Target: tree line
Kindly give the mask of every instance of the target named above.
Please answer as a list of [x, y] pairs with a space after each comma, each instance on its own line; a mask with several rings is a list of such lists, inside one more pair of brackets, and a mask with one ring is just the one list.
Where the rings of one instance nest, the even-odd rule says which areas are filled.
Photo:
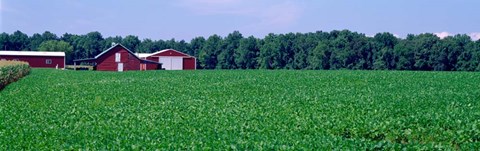
[[235, 31], [224, 37], [217, 35], [213, 35], [206, 38], [202, 37], [195, 37], [190, 42], [175, 39], [165, 40], [140, 39], [135, 35], [108, 37], [104, 38], [101, 33], [95, 31], [82, 35], [65, 33], [60, 37], [48, 31], [41, 34], [37, 33], [30, 36], [20, 31], [16, 31], [10, 34], [4, 32], [0, 34], [0, 48], [8, 50], [49, 51], [64, 51], [67, 55], [67, 64], [72, 64], [72, 59], [90, 58], [109, 48], [113, 42], [120, 43], [136, 53], [150, 53], [165, 49], [175, 49], [191, 55], [197, 57], [197, 68], [202, 69], [301, 69], [324, 70], [350, 69], [359, 70], [409, 70], [462, 71], [480, 71], [480, 40], [473, 42], [468, 35], [462, 34], [447, 37], [442, 39], [431, 33], [415, 35], [411, 34], [404, 38], [398, 38], [390, 33], [379, 33], [372, 37], [359, 33], [346, 30], [335, 30], [330, 32], [321, 31], [306, 33], [268, 34], [264, 38], [244, 37], [239, 31]]

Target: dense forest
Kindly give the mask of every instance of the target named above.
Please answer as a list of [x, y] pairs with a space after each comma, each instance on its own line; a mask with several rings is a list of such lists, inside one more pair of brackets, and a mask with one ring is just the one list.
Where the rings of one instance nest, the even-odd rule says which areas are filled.
[[91, 32], [84, 35], [78, 35], [66, 33], [59, 36], [47, 31], [41, 34], [36, 33], [30, 36], [19, 31], [9, 34], [4, 32], [0, 34], [0, 48], [7, 50], [46, 51], [65, 51], [67, 55], [67, 64], [72, 64], [72, 59], [90, 58], [109, 48], [112, 42], [120, 43], [135, 52], [148, 53], [170, 48], [178, 50], [197, 57], [197, 67], [203, 69], [310, 69], [317, 70], [322, 69], [326, 70], [345, 69], [372, 70], [425, 70], [448, 71], [480, 71], [480, 40], [474, 42], [467, 34], [451, 36], [441, 39], [435, 35], [429, 33], [417, 35], [409, 35], [405, 38], [398, 38], [390, 33], [378, 33], [373, 37], [369, 37], [363, 34], [346, 30], [328, 32], [319, 31], [310, 33], [268, 34], [264, 38], [246, 37], [236, 30], [225, 37], [217, 35], [206, 37], [196, 37], [189, 42], [182, 40], [158, 40], [146, 39], [140, 40], [137, 36], [129, 35], [125, 37], [117, 36], [104, 38], [100, 32]]

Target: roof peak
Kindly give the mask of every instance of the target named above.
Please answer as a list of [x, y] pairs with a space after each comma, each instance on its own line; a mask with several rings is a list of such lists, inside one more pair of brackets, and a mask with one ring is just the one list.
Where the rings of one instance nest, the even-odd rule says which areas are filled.
[[94, 57], [95, 58], [97, 58], [101, 56], [112, 49], [118, 46], [120, 46], [127, 50], [129, 52], [135, 55], [135, 53], [134, 53], [126, 47], [119, 43], [115, 43], [117, 44], [111, 46], [111, 47], [105, 50], [99, 54]]
[[196, 58], [193, 56], [180, 51], [173, 49], [164, 49], [153, 53], [152, 52], [150, 56], [151, 56], [161, 53], [162, 53], [166, 51], [171, 51], [169, 50], [174, 51], [180, 53], [189, 57], [191, 57]]

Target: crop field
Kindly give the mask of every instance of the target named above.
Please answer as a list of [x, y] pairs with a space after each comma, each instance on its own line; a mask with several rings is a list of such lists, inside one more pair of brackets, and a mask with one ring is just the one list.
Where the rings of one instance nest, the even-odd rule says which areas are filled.
[[464, 72], [361, 71], [299, 71], [281, 70], [273, 71], [261, 70], [163, 71], [123, 72], [67, 71], [44, 69], [32, 69], [31, 74], [8, 86], [0, 92], [0, 150], [18, 150], [22, 149], [55, 150], [67, 149], [112, 150], [126, 149], [131, 150], [173, 149], [188, 150], [267, 150], [317, 149], [321, 150], [342, 149], [392, 149], [399, 150], [403, 148], [416, 150], [421, 149], [474, 150], [480, 148], [480, 73]]

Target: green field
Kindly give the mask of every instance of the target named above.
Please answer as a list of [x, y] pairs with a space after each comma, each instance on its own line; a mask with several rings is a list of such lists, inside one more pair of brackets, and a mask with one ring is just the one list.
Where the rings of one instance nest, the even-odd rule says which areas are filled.
[[184, 150], [227, 149], [251, 150], [266, 149], [385, 149], [389, 148], [430, 149], [480, 149], [480, 73], [462, 72], [362, 71], [296, 71], [282, 70], [276, 71], [258, 70], [168, 71], [122, 72], [67, 71], [43, 69], [33, 69], [31, 74], [17, 82], [13, 83], [0, 92], [0, 150], [37, 149], [105, 149], [109, 150], [128, 149], [180, 149]]

